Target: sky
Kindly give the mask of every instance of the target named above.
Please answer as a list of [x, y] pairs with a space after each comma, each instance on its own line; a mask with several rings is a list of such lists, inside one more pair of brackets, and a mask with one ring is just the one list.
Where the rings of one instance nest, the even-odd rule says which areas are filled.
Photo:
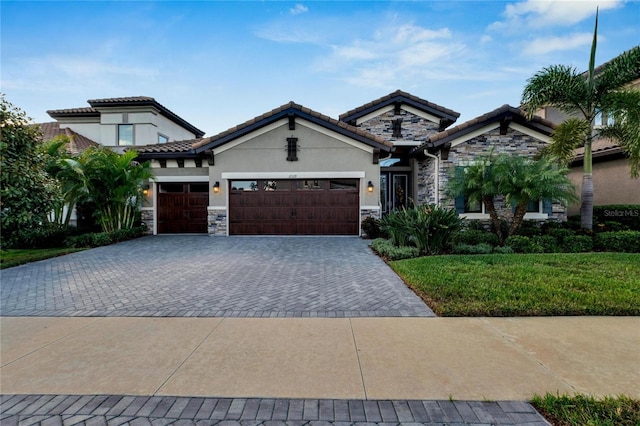
[[89, 99], [131, 96], [149, 96], [211, 136], [292, 101], [334, 118], [399, 89], [460, 113], [459, 124], [507, 104], [518, 106], [526, 80], [546, 66], [563, 63], [584, 72], [588, 66], [596, 10], [600, 8], [596, 64], [603, 63], [640, 43], [640, 2], [623, 0], [425, 1], [107, 1], [0, 1], [1, 39], [0, 90], [8, 101], [25, 111], [36, 122], [55, 121], [46, 114], [46, 110], [85, 107]]

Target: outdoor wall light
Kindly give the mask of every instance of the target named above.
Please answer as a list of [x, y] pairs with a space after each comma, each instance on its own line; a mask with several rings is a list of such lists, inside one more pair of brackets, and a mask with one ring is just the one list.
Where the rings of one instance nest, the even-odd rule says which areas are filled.
[[150, 186], [151, 185], [146, 184], [145, 186], [144, 184], [143, 190], [143, 192], [142, 190], [144, 196], [147, 196], [149, 194]]
[[213, 186], [213, 192], [215, 193], [219, 193], [220, 189], [220, 185], [219, 181], [216, 181]]
[[372, 181], [369, 181], [367, 187], [367, 191], [371, 193], [374, 189], [374, 185], [373, 185]]

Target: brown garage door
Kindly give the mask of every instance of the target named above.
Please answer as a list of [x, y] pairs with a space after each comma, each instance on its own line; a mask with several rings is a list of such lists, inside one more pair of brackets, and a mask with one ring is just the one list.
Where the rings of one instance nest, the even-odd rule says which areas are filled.
[[229, 218], [231, 235], [359, 235], [359, 192], [357, 179], [314, 180], [262, 180], [238, 180], [230, 182]]
[[209, 187], [207, 183], [160, 183], [157, 200], [158, 202], [158, 233], [162, 234], [173, 233], [207, 233], [207, 208], [209, 200]]

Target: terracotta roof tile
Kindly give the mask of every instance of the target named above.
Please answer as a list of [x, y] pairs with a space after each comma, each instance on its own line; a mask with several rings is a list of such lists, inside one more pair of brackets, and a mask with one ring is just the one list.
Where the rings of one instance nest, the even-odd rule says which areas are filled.
[[[623, 152], [623, 151], [619, 144], [615, 140], [607, 138], [598, 138], [593, 140], [592, 145], [592, 156], [597, 157], [604, 156], [614, 154], [619, 154]], [[584, 158], [584, 147], [581, 147], [574, 150], [574, 160], [572, 161], [581, 160]]]
[[410, 94], [401, 90], [396, 90], [396, 91], [359, 107], [351, 110], [340, 115], [340, 121], [347, 121], [346, 119], [350, 117], [357, 116], [358, 114], [377, 106], [383, 106], [398, 98], [403, 98], [408, 99], [418, 104], [423, 105], [431, 109], [452, 117], [456, 118], [460, 117], [460, 113], [450, 109], [441, 106], [426, 100]]
[[191, 140], [175, 141], [162, 144], [156, 144], [141, 146], [133, 146], [128, 148], [127, 150], [131, 150], [133, 149], [140, 153], [193, 153], [194, 145], [200, 139], [193, 139]]
[[94, 108], [90, 107], [81, 107], [79, 108], [60, 109], [52, 110], [48, 110], [47, 113], [49, 115], [53, 118], [64, 116], [94, 116], [99, 117], [99, 111]]
[[100, 145], [92, 140], [79, 134], [68, 128], [60, 128], [59, 123], [55, 122], [50, 122], [46, 123], [37, 124], [43, 131], [42, 141], [46, 141], [50, 140], [59, 135], [64, 135], [69, 137], [70, 141], [66, 146], [67, 151], [72, 154], [78, 154], [90, 147], [97, 147]]

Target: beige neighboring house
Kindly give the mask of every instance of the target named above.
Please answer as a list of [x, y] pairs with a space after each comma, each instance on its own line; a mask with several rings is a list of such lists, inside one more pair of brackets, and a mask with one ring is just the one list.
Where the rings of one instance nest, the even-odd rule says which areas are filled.
[[[140, 160], [150, 160], [156, 179], [145, 199], [143, 220], [154, 234], [177, 233], [207, 233], [212, 235], [361, 235], [360, 223], [367, 217], [380, 217], [391, 210], [415, 204], [434, 203], [457, 208], [460, 215], [470, 219], [488, 219], [488, 215], [449, 197], [445, 190], [447, 178], [456, 167], [464, 167], [472, 163], [475, 157], [492, 151], [534, 155], [540, 147], [548, 143], [553, 124], [540, 118], [527, 120], [518, 109], [507, 105], [448, 130], [459, 116], [457, 112], [402, 91], [396, 91], [345, 113], [336, 119], [291, 102], [213, 136], [137, 147]], [[526, 218], [542, 220], [564, 218], [563, 206], [551, 205], [550, 200], [536, 200]]]
[[[595, 138], [592, 144], [592, 155], [594, 198], [594, 206], [622, 204], [640, 204], [640, 179], [632, 179], [630, 173], [631, 168], [629, 161], [616, 141], [603, 138]], [[581, 191], [583, 171], [584, 148], [578, 148], [575, 152], [575, 157], [571, 163], [569, 176], [571, 180], [577, 187], [578, 195]], [[537, 112], [539, 116], [557, 124], [565, 120], [569, 116], [549, 106]], [[604, 114], [599, 114], [596, 118], [594, 125], [596, 129], [601, 126], [607, 124], [612, 118]], [[624, 88], [640, 90], [640, 75], [628, 84]], [[580, 202], [569, 206], [568, 215], [580, 215]], [[595, 69], [596, 74], [604, 64]]]
[[205, 133], [200, 130], [162, 105], [153, 98], [144, 96], [126, 97], [97, 99], [87, 101], [90, 107], [83, 107], [52, 110], [46, 111], [56, 122], [40, 124], [44, 134], [43, 140], [47, 140], [56, 135], [63, 134], [72, 138], [76, 145], [69, 148], [72, 153], [76, 150], [81, 151], [89, 146], [98, 144], [122, 152], [124, 149], [141, 145], [162, 144], [178, 140], [201, 138]]

